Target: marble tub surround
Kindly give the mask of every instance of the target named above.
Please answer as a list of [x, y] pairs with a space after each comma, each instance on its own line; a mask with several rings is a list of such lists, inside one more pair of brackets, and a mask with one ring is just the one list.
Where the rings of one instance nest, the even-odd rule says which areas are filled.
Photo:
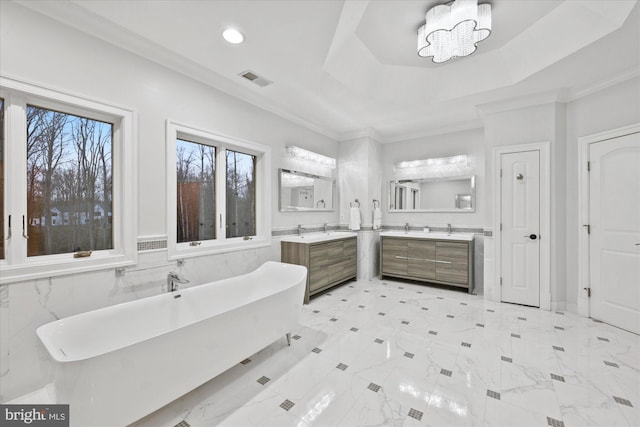
[[168, 271], [177, 271], [191, 282], [184, 287], [189, 287], [242, 274], [255, 269], [267, 261], [279, 260], [280, 245], [275, 244], [270, 247], [186, 259], [180, 268], [175, 261], [167, 261], [166, 251], [151, 251], [138, 254], [138, 266], [124, 269], [124, 274], [118, 274], [113, 269], [13, 283], [0, 286], [0, 401], [5, 402], [17, 398], [40, 388], [53, 381], [53, 368], [48, 354], [36, 336], [36, 329], [43, 324], [76, 314], [164, 293], [166, 286], [166, 279]]
[[303, 308], [300, 328], [294, 332], [291, 347], [282, 339], [239, 364], [212, 381], [138, 422], [135, 427], [172, 427], [183, 421], [192, 426], [349, 426], [374, 425], [397, 426], [636, 426], [640, 424], [640, 337], [571, 313], [542, 311], [538, 309], [486, 301], [479, 297], [452, 290], [426, 287], [409, 283], [375, 279], [349, 284], [322, 295]]

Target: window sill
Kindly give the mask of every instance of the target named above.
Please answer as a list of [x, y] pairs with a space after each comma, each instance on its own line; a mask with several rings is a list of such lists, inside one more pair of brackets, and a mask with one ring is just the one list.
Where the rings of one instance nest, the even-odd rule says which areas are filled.
[[73, 258], [73, 254], [68, 254], [50, 257], [46, 261], [38, 260], [31, 260], [23, 265], [13, 266], [4, 263], [1, 265], [0, 280], [0, 285], [52, 277], [119, 268], [128, 266], [135, 265], [137, 259], [121, 254], [112, 254], [106, 252], [95, 252], [91, 257], [81, 258]]
[[268, 247], [272, 245], [270, 236], [266, 238], [254, 237], [250, 240], [244, 240], [240, 238], [222, 243], [210, 242], [204, 242], [201, 246], [191, 247], [186, 244], [175, 245], [169, 248], [169, 260], [176, 260], [186, 258], [220, 254], [231, 252]]

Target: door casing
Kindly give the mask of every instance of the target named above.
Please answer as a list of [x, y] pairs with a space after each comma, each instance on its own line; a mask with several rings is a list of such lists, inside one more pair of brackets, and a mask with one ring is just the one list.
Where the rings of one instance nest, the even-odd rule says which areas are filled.
[[579, 314], [590, 317], [590, 308], [588, 294], [586, 288], [590, 288], [589, 267], [589, 236], [587, 232], [587, 228], [582, 226], [589, 224], [589, 205], [590, 201], [589, 192], [589, 172], [587, 168], [589, 159], [589, 148], [590, 144], [627, 135], [630, 134], [640, 132], [640, 123], [630, 125], [578, 138], [578, 147], [579, 192], [578, 197], [579, 201], [578, 260], [578, 288], [577, 309]]
[[497, 295], [501, 295], [500, 282], [502, 275], [502, 237], [500, 229], [500, 216], [502, 201], [500, 174], [501, 156], [504, 154], [538, 150], [540, 154], [540, 299], [540, 309], [551, 310], [550, 267], [550, 250], [551, 234], [550, 230], [551, 206], [551, 192], [550, 141], [543, 142], [497, 147], [493, 149], [494, 201], [494, 222], [493, 226], [494, 232], [495, 255], [494, 259], [495, 265], [495, 281], [497, 289]]

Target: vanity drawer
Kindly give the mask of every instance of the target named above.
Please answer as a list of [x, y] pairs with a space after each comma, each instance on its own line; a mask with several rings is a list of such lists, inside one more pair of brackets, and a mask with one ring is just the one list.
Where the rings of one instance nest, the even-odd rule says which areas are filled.
[[436, 264], [436, 280], [444, 281], [459, 284], [468, 284], [469, 269], [468, 254], [468, 244], [462, 243], [437, 242], [436, 249], [438, 262]]
[[407, 265], [407, 274], [411, 277], [426, 279], [435, 279], [436, 275], [436, 242], [421, 240], [408, 240]]
[[304, 242], [297, 243], [287, 242], [282, 242], [281, 257], [282, 261], [306, 266], [308, 270], [307, 291], [305, 295], [305, 303], [309, 303], [309, 296], [322, 291], [332, 286], [343, 282], [348, 279], [355, 277], [357, 272], [357, 240], [355, 236], [342, 239], [308, 243]]
[[382, 241], [382, 272], [385, 273], [395, 275], [407, 275], [408, 244], [406, 239], [384, 238]]
[[395, 236], [381, 236], [381, 276], [390, 276], [467, 288], [471, 293], [473, 286], [473, 240], [449, 238], [443, 239], [411, 236], [401, 237], [396, 234]]

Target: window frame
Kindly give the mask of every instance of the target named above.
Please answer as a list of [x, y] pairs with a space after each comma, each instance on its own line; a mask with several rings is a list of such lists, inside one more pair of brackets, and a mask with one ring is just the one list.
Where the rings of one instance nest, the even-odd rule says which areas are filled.
[[[237, 251], [271, 246], [271, 176], [270, 172], [271, 158], [271, 147], [266, 145], [201, 129], [167, 119], [166, 127], [167, 189], [167, 235], [168, 259], [171, 260]], [[190, 242], [177, 243], [177, 206], [176, 142], [177, 138], [216, 147], [215, 199], [216, 203], [216, 239], [203, 240], [196, 246], [190, 246]], [[228, 149], [256, 156], [256, 168], [255, 172], [256, 186], [255, 192], [256, 202], [256, 236], [226, 238], [226, 153]]]
[[[99, 269], [108, 269], [134, 265], [137, 261], [137, 176], [134, 171], [137, 160], [137, 142], [134, 137], [136, 128], [136, 113], [130, 109], [104, 102], [7, 77], [0, 75], [0, 96], [5, 100], [5, 213], [5, 237], [9, 230], [7, 217], [11, 214], [11, 239], [5, 241], [5, 259], [0, 261], [0, 284], [92, 271]], [[27, 240], [22, 235], [22, 216], [27, 217], [27, 187], [26, 112], [27, 104], [106, 122], [112, 123], [112, 189], [113, 249], [94, 251], [90, 257], [74, 258], [72, 253], [34, 256], [27, 256]]]

